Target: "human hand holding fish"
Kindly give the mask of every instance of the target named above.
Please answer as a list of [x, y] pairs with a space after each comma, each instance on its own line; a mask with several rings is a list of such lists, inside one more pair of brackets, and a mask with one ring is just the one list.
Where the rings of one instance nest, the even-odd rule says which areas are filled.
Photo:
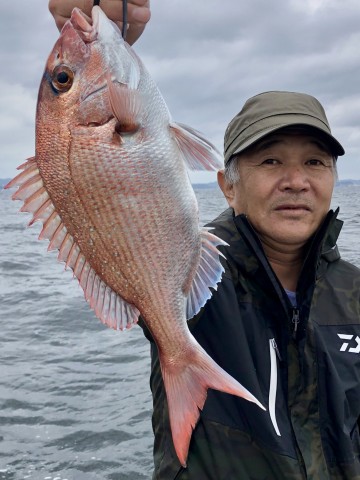
[[[150, 0], [128, 0], [127, 5], [127, 10], [128, 28], [126, 38], [127, 42], [131, 45], [140, 37], [146, 25], [150, 18]], [[72, 11], [74, 7], [81, 9], [83, 13], [90, 17], [94, 1], [92, 0], [49, 0], [49, 9], [53, 16], [59, 30], [61, 30], [66, 21], [70, 19]], [[122, 31], [123, 10], [122, 12], [123, 4], [122, 0], [101, 0], [101, 8], [108, 17], [117, 24]]]
[[92, 8], [91, 19], [78, 9], [74, 9], [50, 55], [40, 85], [36, 117], [36, 154], [20, 167], [23, 171], [5, 187], [19, 186], [12, 198], [24, 201], [21, 211], [33, 213], [31, 224], [39, 220], [44, 224], [39, 237], [50, 239], [49, 249], [59, 249], [58, 259], [72, 269], [82, 288], [86, 299], [98, 318], [109, 327], [121, 330], [135, 324], [141, 314], [157, 346], [166, 393], [171, 427], [175, 450], [181, 464], [185, 466], [191, 435], [205, 402], [209, 387], [244, 398], [264, 408], [251, 393], [213, 361], [196, 341], [187, 327], [187, 320], [195, 315], [211, 296], [210, 288], [216, 289], [223, 271], [217, 247], [227, 245], [207, 229], [199, 229], [197, 202], [186, 169], [218, 169], [223, 165], [214, 146], [191, 128], [173, 122], [163, 98], [143, 64], [132, 48], [124, 41], [117, 27], [98, 6]]

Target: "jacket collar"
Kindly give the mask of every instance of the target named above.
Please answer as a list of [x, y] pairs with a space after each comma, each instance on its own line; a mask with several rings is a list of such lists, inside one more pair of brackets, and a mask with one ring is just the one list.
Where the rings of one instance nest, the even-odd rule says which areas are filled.
[[[214, 227], [215, 231], [214, 233], [218, 235], [230, 245], [226, 250], [238, 251], [244, 247], [244, 239], [254, 254], [257, 252], [265, 256], [261, 242], [258, 236], [245, 215], [241, 214], [236, 217], [232, 208], [228, 208], [217, 217], [209, 226]], [[340, 259], [340, 254], [336, 243], [342, 227], [343, 222], [337, 218], [339, 211], [339, 207], [335, 211], [331, 210], [328, 213], [319, 229], [309, 241], [309, 248], [307, 258], [315, 249], [316, 257], [321, 257], [330, 263]], [[238, 257], [239, 254], [234, 257]]]
[[[244, 214], [234, 216], [233, 208], [228, 208], [208, 226], [216, 228], [213, 233], [219, 236], [230, 245], [221, 249], [227, 260], [225, 266], [225, 275], [231, 275], [235, 282], [239, 277], [239, 272], [245, 273], [249, 276], [256, 279], [256, 283], [261, 284], [262, 288], [266, 289], [270, 287], [268, 280], [270, 279], [272, 287], [282, 301], [284, 308], [288, 308], [287, 299], [284, 300], [284, 291], [269, 263], [263, 249], [260, 239]], [[339, 208], [335, 212], [330, 210], [316, 233], [309, 241], [307, 253], [299, 280], [297, 289], [298, 295], [302, 296], [309, 286], [314, 284], [315, 280], [325, 272], [328, 264], [340, 259], [340, 254], [336, 244], [343, 222], [337, 219]]]
[[[233, 277], [237, 275], [236, 271], [239, 267], [242, 271], [247, 271], [249, 275], [258, 275], [260, 266], [262, 266], [270, 277], [274, 285], [280, 285], [266, 257], [260, 240], [257, 234], [244, 214], [235, 216], [232, 208], [228, 208], [213, 221], [210, 226], [215, 228], [214, 234], [219, 236], [230, 245], [223, 249], [224, 256], [228, 259], [227, 270], [230, 270]], [[314, 276], [318, 274], [322, 274], [327, 264], [339, 260], [340, 254], [336, 242], [343, 224], [337, 217], [339, 210], [334, 211], [330, 210], [319, 229], [309, 241], [309, 245], [308, 252], [303, 265], [303, 271], [308, 273], [305, 275], [307, 283], [309, 280], [309, 271], [314, 272]], [[281, 286], [275, 289], [280, 293], [282, 289]], [[302, 274], [298, 282], [301, 283]]]

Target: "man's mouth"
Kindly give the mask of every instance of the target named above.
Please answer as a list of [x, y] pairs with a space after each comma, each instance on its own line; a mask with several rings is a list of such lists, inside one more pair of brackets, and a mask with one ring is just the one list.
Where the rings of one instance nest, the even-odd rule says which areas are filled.
[[308, 205], [304, 204], [280, 204], [282, 205], [278, 205], [275, 209], [277, 211], [285, 211], [294, 212], [311, 211], [311, 209]]

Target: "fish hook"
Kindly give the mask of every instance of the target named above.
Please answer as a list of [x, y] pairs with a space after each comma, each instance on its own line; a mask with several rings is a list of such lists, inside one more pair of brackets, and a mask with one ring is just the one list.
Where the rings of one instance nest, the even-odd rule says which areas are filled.
[[[127, 0], [123, 0], [123, 18], [122, 36], [125, 42], [126, 39], [127, 29]], [[100, 4], [100, 0], [94, 0], [93, 2], [93, 6], [99, 6]]]

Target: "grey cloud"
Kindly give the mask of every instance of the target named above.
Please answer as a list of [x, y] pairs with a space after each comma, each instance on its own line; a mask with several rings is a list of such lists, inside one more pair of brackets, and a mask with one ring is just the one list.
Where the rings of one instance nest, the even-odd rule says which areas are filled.
[[[173, 0], [164, 2], [153, 0], [152, 5], [152, 19], [135, 48], [156, 80], [175, 119], [191, 125], [204, 133], [221, 149], [223, 133], [228, 122], [238, 111], [248, 97], [262, 91], [276, 89], [304, 91], [317, 96], [326, 108], [335, 133], [345, 145], [353, 170], [351, 176], [360, 178], [360, 166], [356, 160], [360, 155], [359, 119], [360, 104], [359, 95], [360, 62], [358, 56], [360, 5], [358, 0], [257, 0], [252, 1], [224, 0]], [[2, 5], [2, 23], [0, 31], [0, 60], [2, 67], [0, 74], [0, 85], [20, 84], [35, 99], [45, 61], [57, 36], [57, 30], [47, 10], [47, 0], [33, 0], [25, 12], [10, 2]], [[6, 104], [0, 112], [0, 138], [7, 153], [6, 162], [1, 154], [0, 167], [8, 172], [19, 163], [16, 153], [16, 144], [1, 129], [8, 115], [21, 115], [21, 110]], [[19, 124], [24, 125], [24, 118], [19, 118]], [[348, 164], [343, 174], [349, 175]], [[26, 141], [32, 150], [27, 132]]]

